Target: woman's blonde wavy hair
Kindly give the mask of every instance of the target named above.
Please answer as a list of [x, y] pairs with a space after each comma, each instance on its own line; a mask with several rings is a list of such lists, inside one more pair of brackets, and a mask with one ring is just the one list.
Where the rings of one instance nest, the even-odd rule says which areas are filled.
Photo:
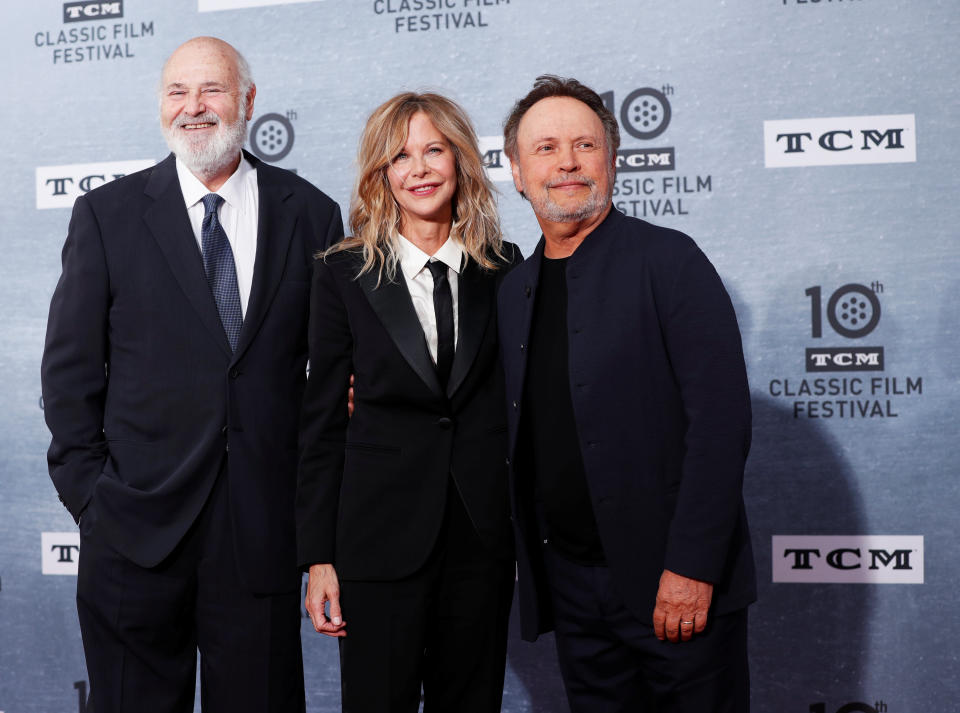
[[349, 223], [352, 236], [331, 247], [325, 254], [350, 249], [361, 249], [364, 261], [359, 275], [377, 269], [379, 282], [385, 274], [390, 281], [395, 279], [400, 256], [399, 231], [401, 219], [400, 209], [390, 189], [387, 171], [407, 141], [409, 121], [417, 112], [424, 112], [448, 142], [455, 155], [457, 184], [451, 213], [457, 225], [457, 235], [469, 259], [486, 269], [498, 269], [496, 258], [503, 259], [501, 230], [493, 194], [495, 190], [484, 169], [476, 135], [465, 111], [453, 101], [436, 93], [405, 92], [390, 99], [373, 111], [368, 120], [361, 138], [358, 155], [358, 177], [351, 205]]

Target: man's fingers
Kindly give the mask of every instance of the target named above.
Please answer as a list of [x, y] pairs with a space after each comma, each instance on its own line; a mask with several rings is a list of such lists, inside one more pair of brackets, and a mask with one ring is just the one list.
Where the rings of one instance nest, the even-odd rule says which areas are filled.
[[330, 613], [329, 618], [334, 626], [342, 626], [343, 623], [342, 618], [342, 614], [339, 601], [339, 592], [330, 596]]
[[679, 617], [669, 617], [665, 625], [666, 636], [669, 641], [674, 643], [680, 640], [680, 636]]
[[665, 629], [666, 619], [666, 615], [662, 608], [658, 606], [654, 609], [653, 620], [654, 631], [657, 638], [662, 641], [666, 639], [666, 633]]
[[323, 598], [313, 595], [308, 594], [305, 600], [305, 607], [308, 613], [316, 631], [320, 632], [322, 623], [326, 620], [323, 613], [324, 602]]
[[683, 641], [689, 641], [693, 636], [695, 629], [695, 622], [694, 618], [690, 617], [681, 616], [679, 623], [679, 627], [680, 639]]
[[707, 611], [697, 613], [694, 620], [695, 622], [694, 631], [698, 634], [702, 633], [705, 629], [707, 624], [708, 619], [708, 615]]

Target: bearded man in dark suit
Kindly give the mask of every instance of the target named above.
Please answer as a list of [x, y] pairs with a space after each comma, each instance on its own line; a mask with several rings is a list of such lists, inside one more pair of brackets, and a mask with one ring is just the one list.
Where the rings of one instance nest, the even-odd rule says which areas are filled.
[[324, 194], [293, 173], [262, 164], [241, 150], [257, 92], [246, 61], [232, 46], [216, 38], [198, 37], [179, 47], [164, 65], [160, 93], [162, 129], [173, 154], [155, 166], [98, 188], [76, 200], [64, 249], [62, 274], [52, 299], [42, 369], [45, 416], [53, 437], [47, 459], [59, 496], [81, 529], [77, 601], [95, 711], [193, 711], [197, 650], [201, 655], [201, 694], [203, 711], [295, 711], [304, 709], [294, 511], [299, 406], [305, 383], [308, 301], [313, 255], [343, 235], [339, 207]]

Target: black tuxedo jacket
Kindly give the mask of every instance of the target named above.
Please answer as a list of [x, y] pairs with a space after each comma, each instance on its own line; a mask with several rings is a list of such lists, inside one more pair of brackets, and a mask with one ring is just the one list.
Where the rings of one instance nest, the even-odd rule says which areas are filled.
[[[448, 485], [453, 482], [481, 539], [494, 555], [513, 556], [506, 469], [506, 430], [503, 379], [497, 349], [496, 293], [504, 273], [521, 259], [515, 245], [505, 245], [509, 261], [495, 271], [485, 271], [470, 261], [458, 277], [458, 339], [448, 387], [442, 390], [402, 273], [378, 285], [376, 271], [357, 278], [361, 264], [359, 251], [342, 251], [316, 263], [311, 300], [310, 337], [311, 372], [304, 401], [297, 512], [299, 562], [304, 567], [317, 563], [334, 563], [341, 579], [390, 581], [412, 574], [427, 560], [442, 524]], [[355, 374], [355, 411], [348, 420], [346, 404], [349, 374]]]
[[[625, 602], [638, 619], [651, 623], [660, 576], [665, 568], [682, 575], [715, 583], [713, 613], [724, 613], [744, 607], [755, 598], [754, 566], [742, 499], [742, 478], [752, 430], [750, 400], [738, 327], [732, 305], [712, 265], [689, 237], [613, 211], [581, 244], [567, 262], [569, 374], [572, 403], [587, 480], [606, 558]], [[499, 296], [500, 334], [507, 389], [511, 483], [516, 526], [522, 633], [529, 641], [553, 626], [544, 579], [526, 444], [518, 443], [530, 331], [544, 244], [542, 239], [534, 254], [506, 278]]]
[[259, 189], [259, 224], [252, 289], [236, 353], [232, 355], [205, 274], [171, 155], [155, 166], [100, 187], [76, 200], [63, 253], [63, 270], [51, 303], [42, 369], [45, 416], [53, 437], [48, 455], [51, 476], [63, 503], [77, 521], [88, 507], [96, 513], [97, 526], [115, 549], [142, 567], [155, 566], [171, 552], [198, 515], [224, 462], [239, 566], [251, 591], [266, 592], [297, 589], [294, 514], [299, 406], [305, 382], [310, 274], [314, 253], [343, 235], [338, 205], [303, 179], [247, 156], [256, 167]]

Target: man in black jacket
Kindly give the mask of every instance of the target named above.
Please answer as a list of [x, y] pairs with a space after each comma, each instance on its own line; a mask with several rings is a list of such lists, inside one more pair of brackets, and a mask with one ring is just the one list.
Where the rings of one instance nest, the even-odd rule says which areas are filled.
[[746, 640], [746, 606], [755, 599], [754, 567], [742, 498], [742, 478], [750, 437], [750, 400], [738, 328], [732, 305], [713, 267], [688, 236], [621, 215], [611, 204], [619, 135], [616, 121], [596, 93], [574, 80], [545, 76], [517, 103], [505, 126], [505, 144], [517, 190], [530, 200], [544, 235], [533, 255], [505, 278], [500, 295], [499, 323], [508, 399], [511, 486], [516, 524], [522, 630], [525, 639], [555, 628], [561, 668], [572, 710], [593, 713], [646, 710], [651, 703], [657, 711], [747, 711], [749, 706]]

